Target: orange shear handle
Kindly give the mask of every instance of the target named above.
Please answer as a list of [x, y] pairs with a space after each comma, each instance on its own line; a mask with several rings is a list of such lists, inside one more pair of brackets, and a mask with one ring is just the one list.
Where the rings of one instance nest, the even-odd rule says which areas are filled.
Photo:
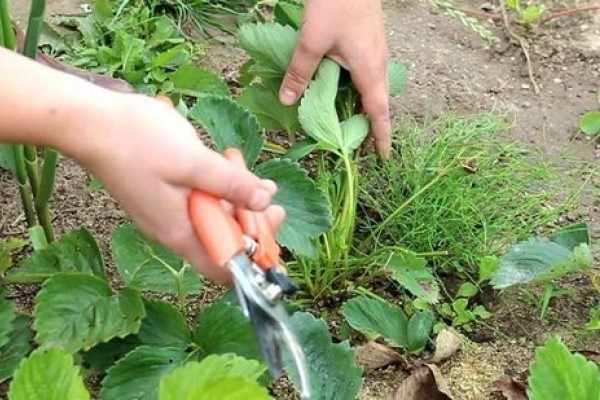
[[[224, 209], [219, 199], [195, 189], [191, 194], [189, 204], [189, 211], [193, 226], [198, 236], [212, 260], [218, 265], [223, 266], [238, 254], [245, 250], [244, 234], [257, 242], [258, 246], [257, 250], [253, 257], [254, 261], [264, 270], [279, 264], [280, 249], [273, 234], [272, 229], [264, 212], [253, 212], [240, 207], [235, 208], [235, 218]], [[239, 165], [245, 167], [243, 155], [238, 149], [230, 148], [224, 152], [226, 158]]]

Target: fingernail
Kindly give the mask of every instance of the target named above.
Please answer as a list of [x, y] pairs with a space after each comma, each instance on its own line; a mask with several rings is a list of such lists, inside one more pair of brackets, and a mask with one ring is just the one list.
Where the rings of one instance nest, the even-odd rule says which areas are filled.
[[384, 160], [388, 160], [390, 155], [390, 146], [382, 143], [376, 142], [376, 145], [377, 151], [380, 157]]
[[280, 96], [280, 100], [283, 104], [288, 106], [293, 105], [296, 101], [297, 98], [296, 93], [291, 90], [287, 88], [285, 88], [281, 91]]
[[253, 210], [264, 210], [270, 203], [272, 196], [267, 190], [263, 189], [259, 189], [254, 191], [250, 198], [249, 202], [248, 207]]

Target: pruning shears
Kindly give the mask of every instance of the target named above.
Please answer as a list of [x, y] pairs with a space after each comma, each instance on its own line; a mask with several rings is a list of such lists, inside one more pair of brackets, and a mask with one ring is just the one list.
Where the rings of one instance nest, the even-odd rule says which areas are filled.
[[[285, 344], [292, 356], [300, 379], [301, 399], [310, 399], [308, 371], [303, 351], [293, 331], [288, 314], [283, 303], [284, 295], [291, 294], [297, 290], [297, 286], [287, 275], [285, 270], [280, 264], [280, 249], [264, 212], [253, 212], [237, 206], [232, 215], [224, 209], [219, 199], [200, 191], [193, 191], [189, 200], [189, 210], [194, 229], [214, 263], [228, 269], [232, 275], [237, 295], [243, 311], [252, 324], [258, 344], [272, 377], [277, 380], [283, 372], [282, 351], [281, 345]], [[225, 157], [239, 165], [245, 167], [245, 162], [242, 154], [238, 149], [230, 148], [224, 152]]]

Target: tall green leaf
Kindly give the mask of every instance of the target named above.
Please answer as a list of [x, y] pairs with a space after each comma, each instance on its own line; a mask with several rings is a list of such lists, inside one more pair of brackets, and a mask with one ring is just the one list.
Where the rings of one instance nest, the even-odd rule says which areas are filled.
[[263, 80], [262, 82], [253, 84], [246, 89], [237, 99], [238, 103], [253, 113], [257, 118], [263, 128], [270, 130], [283, 130], [289, 133], [293, 133], [299, 130], [300, 125], [298, 119], [298, 103], [291, 106], [286, 106], [281, 103], [278, 96], [280, 80]]
[[12, 327], [8, 337], [8, 341], [5, 345], [0, 347], [0, 383], [11, 377], [21, 361], [31, 350], [30, 341], [34, 335], [29, 327], [29, 320], [26, 316], [20, 315], [13, 320]]
[[[167, 248], [145, 237], [137, 227], [132, 224], [126, 224], [119, 227], [112, 235], [112, 248], [113, 256], [117, 270], [123, 281], [127, 286], [142, 290], [148, 290], [163, 293], [172, 293], [176, 294], [181, 292], [185, 294], [196, 293], [200, 291], [202, 284], [200, 276], [187, 262]], [[182, 285], [180, 287], [178, 276], [183, 273]]]
[[[292, 317], [292, 324], [297, 333], [298, 338], [305, 353], [311, 385], [311, 393], [313, 398], [321, 400], [355, 400], [362, 387], [362, 370], [355, 362], [355, 354], [348, 341], [334, 344], [327, 326], [323, 320], [315, 318], [312, 314], [305, 312], [297, 312]], [[284, 357], [286, 369], [291, 380], [296, 388], [300, 388], [300, 382], [298, 374], [293, 364], [293, 360], [288, 353]]]
[[372, 341], [381, 335], [391, 346], [404, 348], [408, 346], [407, 331], [408, 320], [406, 315], [401, 308], [386, 301], [362, 297], [358, 297], [347, 301], [342, 307], [341, 311], [344, 317], [351, 327], [361, 332]]
[[323, 143], [332, 148], [340, 150], [344, 148], [344, 140], [337, 113], [335, 106], [335, 102], [340, 74], [340, 66], [332, 60], [324, 59], [320, 64], [313, 82], [309, 86], [305, 93], [298, 110], [299, 116], [299, 120], [305, 132], [317, 141]]
[[36, 251], [28, 258], [7, 273], [6, 279], [10, 282], [40, 282], [60, 272], [79, 272], [103, 278], [105, 277], [104, 265], [102, 255], [98, 245], [92, 234], [86, 228], [79, 228], [64, 235], [44, 249]]
[[581, 244], [572, 251], [561, 245], [543, 238], [535, 238], [516, 244], [502, 257], [500, 267], [490, 282], [495, 289], [503, 289], [513, 285], [530, 282], [534, 280], [543, 281], [566, 275], [570, 272], [591, 267], [592, 257], [589, 247], [585, 244]]
[[332, 218], [330, 205], [326, 196], [308, 176], [307, 172], [296, 164], [288, 160], [272, 160], [267, 162], [259, 164], [255, 170], [256, 174], [263, 178], [270, 179], [277, 183], [278, 191], [274, 198], [274, 203], [282, 206], [286, 212], [286, 218], [279, 232], [278, 239], [281, 244], [297, 254], [309, 256], [314, 253], [311, 239], [326, 232], [332, 224]]
[[432, 304], [438, 303], [439, 297], [439, 286], [436, 279], [428, 267], [425, 260], [412, 254], [409, 253], [405, 254], [392, 256], [389, 262], [388, 267], [392, 274], [393, 279], [405, 289], [420, 299]]
[[530, 400], [561, 400], [600, 399], [600, 371], [597, 365], [590, 361], [580, 354], [572, 354], [558, 337], [552, 337], [541, 347], [537, 349], [535, 358], [530, 368], [529, 388], [527, 392]]
[[40, 349], [33, 352], [30, 357], [22, 361], [11, 383], [8, 396], [9, 400], [54, 400], [58, 399], [81, 400], [91, 399], [89, 393], [85, 387], [79, 367], [75, 366], [73, 357], [59, 349], [42, 350]]
[[144, 307], [139, 291], [127, 287], [119, 294], [114, 294], [106, 281], [95, 276], [79, 273], [62, 273], [54, 276], [45, 282], [42, 289], [36, 297], [37, 305], [34, 310], [36, 339], [43, 348], [60, 347], [70, 352], [88, 349], [99, 343], [107, 341], [115, 337], [123, 337], [139, 330], [144, 314]]
[[248, 168], [251, 169], [258, 157], [264, 142], [256, 117], [236, 103], [232, 100], [225, 98], [211, 97], [199, 98], [189, 113], [189, 117], [198, 123], [205, 129], [221, 152], [231, 147], [235, 147], [239, 149], [243, 152]]
[[181, 67], [169, 75], [172, 81], [176, 90], [183, 94], [194, 97], [201, 97], [207, 95], [213, 95], [226, 97], [230, 95], [229, 89], [224, 81], [213, 70], [192, 65], [186, 65]]
[[200, 358], [205, 357], [211, 354], [218, 354], [233, 353], [249, 359], [262, 360], [258, 346], [251, 325], [239, 307], [223, 302], [217, 302], [203, 309], [197, 318], [195, 327], [193, 333], [193, 340], [195, 345], [199, 350], [198, 354]]
[[136, 348], [130, 352], [107, 371], [107, 374], [102, 383], [102, 388], [100, 394], [100, 400], [157, 400], [159, 384], [162, 377], [168, 374], [184, 362], [188, 354], [185, 347], [171, 347], [143, 345]]
[[256, 380], [265, 372], [265, 367], [256, 361], [249, 360], [230, 354], [223, 355], [212, 355], [199, 362], [190, 362], [176, 369], [168, 375], [162, 378], [160, 383], [159, 400], [202, 399], [210, 400], [214, 399], [231, 400], [257, 400], [270, 399], [266, 389], [257, 384]]
[[275, 23], [258, 23], [256, 24], [245, 24], [240, 27], [238, 38], [239, 45], [254, 59], [263, 65], [282, 75], [286, 72], [296, 46], [298, 35], [295, 29], [289, 26], [285, 26]]

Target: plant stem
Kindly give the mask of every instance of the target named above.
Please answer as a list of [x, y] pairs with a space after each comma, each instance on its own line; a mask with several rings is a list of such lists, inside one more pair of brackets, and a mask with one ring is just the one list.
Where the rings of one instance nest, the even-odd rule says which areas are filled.
[[29, 227], [36, 225], [33, 196], [31, 188], [27, 179], [27, 175], [23, 153], [23, 146], [16, 144], [11, 146], [16, 167], [16, 175], [19, 186], [19, 190], [27, 222]]
[[588, 6], [573, 8], [555, 12], [541, 19], [541, 23], [545, 23], [553, 19], [565, 16], [572, 14], [583, 12], [594, 11], [600, 11], [600, 5], [590, 5]]
[[14, 31], [12, 26], [12, 22], [9, 8], [8, 4], [8, 0], [0, 0], [0, 24], [2, 28], [0, 34], [3, 40], [2, 45], [7, 48], [13, 50], [16, 48], [16, 39]]
[[44, 153], [44, 158], [42, 170], [42, 175], [38, 193], [35, 200], [36, 209], [40, 223], [42, 226], [49, 242], [53, 242], [55, 239], [48, 203], [54, 187], [56, 172], [56, 167], [59, 155], [54, 149], [46, 149]]

